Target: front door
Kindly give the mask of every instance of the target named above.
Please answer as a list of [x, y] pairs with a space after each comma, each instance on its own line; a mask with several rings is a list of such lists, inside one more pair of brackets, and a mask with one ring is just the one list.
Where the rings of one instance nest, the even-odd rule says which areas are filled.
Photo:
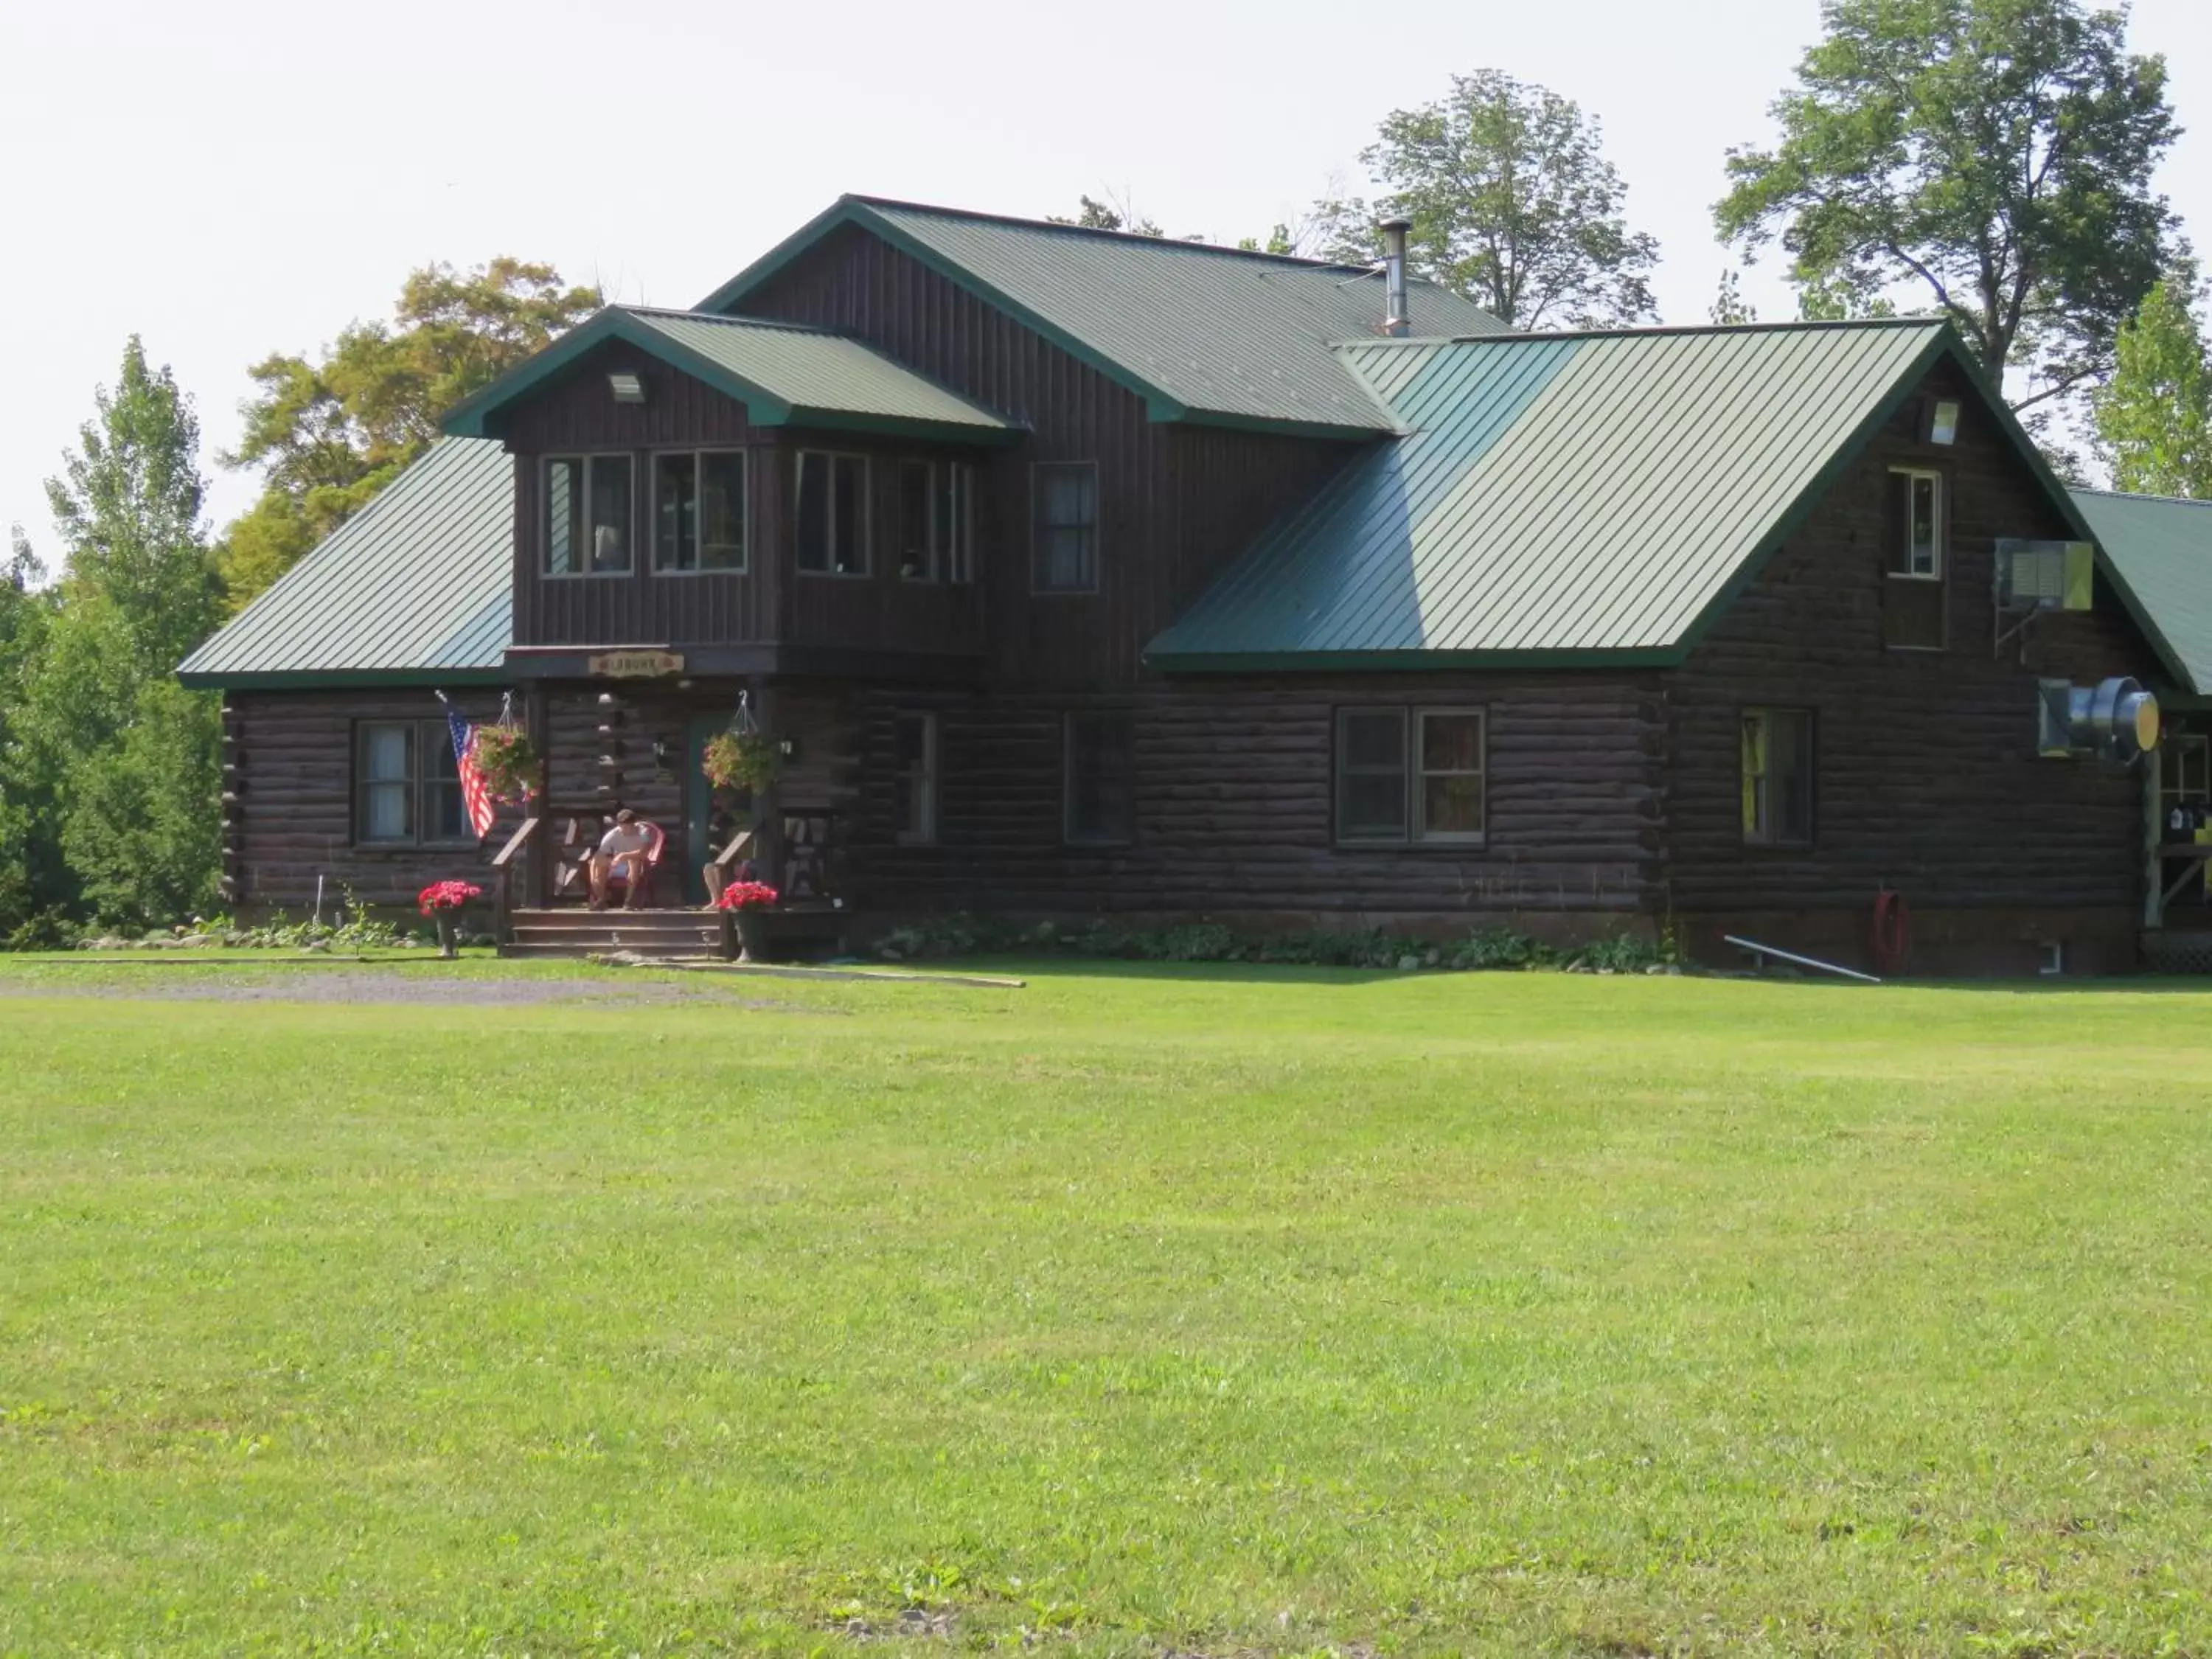
[[723, 849], [713, 842], [714, 788], [702, 770], [703, 750], [707, 743], [729, 723], [726, 715], [694, 716], [689, 723], [686, 734], [684, 893], [688, 903], [703, 905], [708, 897], [704, 878], [704, 866]]

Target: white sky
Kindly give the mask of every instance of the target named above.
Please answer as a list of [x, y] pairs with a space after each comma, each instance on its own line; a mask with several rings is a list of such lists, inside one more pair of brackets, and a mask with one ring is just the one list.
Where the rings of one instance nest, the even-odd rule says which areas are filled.
[[[236, 436], [246, 365], [270, 350], [313, 349], [352, 319], [386, 315], [406, 271], [435, 258], [466, 265], [501, 253], [544, 259], [625, 300], [690, 305], [846, 190], [1023, 215], [1072, 211], [1079, 192], [1124, 195], [1170, 232], [1231, 240], [1293, 216], [1336, 176], [1358, 184], [1356, 155], [1384, 112], [1439, 95], [1449, 74], [1492, 66], [1550, 86], [1604, 120], [1607, 150], [1630, 182], [1630, 218], [1663, 244], [1658, 291], [1668, 321], [1703, 321], [1725, 261], [1709, 222], [1727, 145], [1768, 139], [1766, 107], [1817, 31], [1818, 0], [1397, 0], [1365, 7], [1302, 0], [1125, 0], [1075, 7], [1040, 0], [818, 5], [460, 0], [374, 15], [317, 0], [20, 0], [0, 9], [0, 520], [23, 522], [51, 563], [57, 552], [41, 489], [134, 330], [198, 402], [217, 524], [250, 502], [256, 485], [213, 460]], [[2132, 43], [2167, 55], [2185, 137], [2161, 181], [2202, 244], [2212, 248], [2212, 7], [2203, 0], [2137, 0]], [[1748, 287], [1764, 317], [1795, 314], [1771, 258]]]

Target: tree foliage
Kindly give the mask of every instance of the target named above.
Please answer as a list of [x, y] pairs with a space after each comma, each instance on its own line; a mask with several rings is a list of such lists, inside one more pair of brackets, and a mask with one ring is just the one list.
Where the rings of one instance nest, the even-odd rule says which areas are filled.
[[1410, 219], [1409, 257], [1418, 272], [1462, 295], [1514, 328], [1625, 325], [1656, 315], [1648, 277], [1659, 259], [1656, 240], [1629, 229], [1625, 215], [1626, 185], [1602, 152], [1599, 124], [1568, 99], [1497, 70], [1454, 77], [1448, 95], [1434, 103], [1389, 114], [1360, 160], [1387, 191], [1372, 207], [1356, 198], [1332, 197], [1316, 204], [1312, 217], [1316, 248], [1322, 256], [1364, 262], [1375, 257], [1375, 221], [1392, 216]]
[[2120, 490], [2212, 500], [2212, 362], [2208, 362], [2205, 338], [2196, 312], [2194, 275], [2185, 269], [2154, 287], [2134, 319], [2118, 331], [2114, 374], [2092, 398], [2096, 448]]
[[52, 941], [84, 920], [143, 927], [210, 907], [216, 897], [218, 773], [216, 698], [181, 690], [172, 678], [176, 663], [213, 626], [218, 606], [199, 511], [205, 485], [198, 466], [198, 420], [167, 368], [153, 372], [136, 337], [126, 346], [116, 386], [95, 392], [96, 412], [47, 489], [66, 552], [58, 579], [50, 584], [19, 530], [0, 595], [0, 937], [15, 943]]
[[1994, 376], [2014, 371], [2014, 406], [2028, 410], [2109, 374], [2117, 338], [2176, 249], [2175, 221], [2151, 175], [2178, 132], [2166, 102], [2164, 60], [2127, 52], [2125, 9], [2088, 11], [2075, 0], [1823, 0], [1824, 37], [1802, 58], [1796, 84], [1772, 107], [1782, 134], [1777, 147], [1730, 151], [1731, 189], [1715, 210], [1722, 237], [1753, 252], [1778, 235], [1815, 314], [1864, 314], [1886, 298], [1914, 290], [1960, 328]]
[[226, 465], [263, 469], [265, 489], [257, 503], [230, 526], [219, 555], [224, 587], [233, 608], [244, 605], [370, 500], [432, 441], [443, 413], [599, 308], [603, 298], [596, 288], [566, 287], [552, 266], [501, 258], [465, 272], [435, 264], [410, 274], [396, 305], [394, 323], [357, 323], [343, 331], [318, 362], [297, 354], [272, 354], [249, 370], [260, 392], [242, 406], [245, 434]]

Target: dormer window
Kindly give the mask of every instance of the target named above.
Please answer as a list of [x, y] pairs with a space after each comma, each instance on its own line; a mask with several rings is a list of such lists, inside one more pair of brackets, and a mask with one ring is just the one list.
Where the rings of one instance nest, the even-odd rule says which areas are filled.
[[632, 568], [632, 459], [628, 453], [549, 458], [545, 464], [545, 534], [544, 569], [550, 576], [627, 574]]
[[868, 459], [861, 455], [809, 450], [799, 453], [796, 524], [796, 567], [801, 573], [860, 576], [868, 574]]

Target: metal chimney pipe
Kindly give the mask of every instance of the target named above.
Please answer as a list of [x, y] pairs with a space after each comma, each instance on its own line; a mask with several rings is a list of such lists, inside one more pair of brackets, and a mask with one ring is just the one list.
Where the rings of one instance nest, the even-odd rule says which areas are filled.
[[1407, 337], [1411, 332], [1407, 287], [1407, 239], [1412, 222], [1401, 217], [1384, 221], [1378, 226], [1383, 238], [1386, 289], [1386, 312], [1382, 332], [1395, 337]]

